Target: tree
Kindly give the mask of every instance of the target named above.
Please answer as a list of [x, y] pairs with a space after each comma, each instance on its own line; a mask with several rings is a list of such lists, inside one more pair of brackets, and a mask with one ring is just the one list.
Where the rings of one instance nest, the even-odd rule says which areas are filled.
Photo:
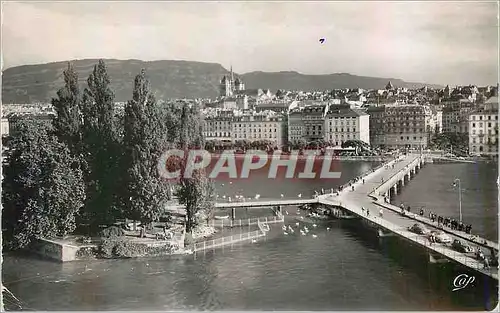
[[125, 174], [124, 189], [122, 193], [122, 198], [125, 205], [125, 211], [128, 217], [147, 224], [158, 219], [163, 211], [163, 205], [168, 199], [169, 184], [160, 177], [157, 168], [157, 162], [168, 145], [165, 138], [166, 131], [161, 112], [151, 91], [150, 85], [144, 70], [136, 76], [132, 100], [128, 102], [125, 108], [124, 125], [124, 156], [123, 163]]
[[116, 201], [117, 188], [120, 177], [119, 159], [121, 151], [114, 113], [114, 94], [110, 87], [110, 82], [104, 60], [100, 60], [93, 70], [87, 80], [88, 86], [84, 91], [80, 109], [82, 113], [83, 121], [81, 126], [82, 144], [85, 151], [85, 159], [89, 169], [86, 174], [87, 190], [87, 199], [86, 212], [93, 226], [114, 221], [118, 215]]
[[53, 120], [54, 129], [59, 139], [63, 142], [67, 144], [70, 149], [76, 155], [82, 154], [81, 135], [80, 129], [82, 118], [80, 109], [81, 101], [81, 96], [78, 83], [78, 74], [74, 69], [72, 64], [68, 62], [68, 67], [63, 73], [65, 84], [66, 85], [57, 92], [58, 98], [52, 98], [52, 104], [57, 116]]
[[76, 227], [75, 218], [84, 203], [85, 197], [85, 187], [80, 159], [72, 155], [67, 145], [59, 141], [53, 134], [53, 129], [49, 126], [34, 120], [27, 119], [19, 123], [20, 133], [9, 142], [12, 153], [8, 157], [4, 173], [3, 190], [2, 194], [4, 209], [2, 219], [2, 227], [4, 231], [4, 244], [7, 249], [16, 249], [23, 248], [30, 244], [33, 239], [44, 237], [63, 236], [72, 232]]
[[191, 233], [194, 228], [198, 225], [201, 219], [196, 217], [202, 213], [207, 221], [213, 217], [214, 207], [214, 193], [215, 189], [212, 181], [207, 178], [205, 172], [200, 170], [194, 170], [191, 178], [184, 178], [180, 180], [180, 185], [177, 194], [180, 203], [185, 205], [186, 209], [186, 232]]

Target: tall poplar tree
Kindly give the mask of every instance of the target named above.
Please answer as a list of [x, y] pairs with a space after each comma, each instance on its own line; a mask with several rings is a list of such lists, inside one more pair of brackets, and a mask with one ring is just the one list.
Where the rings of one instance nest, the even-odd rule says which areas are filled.
[[168, 183], [162, 180], [157, 170], [158, 159], [166, 146], [164, 133], [165, 127], [161, 117], [159, 109], [144, 70], [136, 76], [134, 85], [133, 98], [125, 107], [124, 126], [124, 169], [126, 170], [124, 188], [122, 195], [127, 215], [129, 217], [147, 224], [158, 219], [163, 211], [163, 206], [168, 198]]
[[118, 215], [116, 208], [117, 196], [117, 189], [120, 178], [119, 168], [120, 148], [115, 122], [114, 111], [114, 94], [110, 87], [110, 81], [104, 61], [100, 60], [93, 70], [87, 80], [88, 87], [85, 88], [81, 105], [81, 110], [83, 117], [83, 123], [81, 129], [83, 146], [86, 152], [84, 156], [90, 170], [86, 174], [87, 188], [87, 199], [86, 212], [91, 222], [95, 226], [102, 223], [112, 223]]
[[77, 155], [82, 154], [81, 137], [81, 131], [82, 117], [80, 109], [81, 101], [81, 95], [78, 83], [78, 75], [71, 63], [68, 63], [68, 67], [63, 73], [65, 86], [56, 92], [58, 97], [52, 99], [52, 104], [57, 116], [53, 120], [54, 129], [56, 134], [60, 140], [67, 144], [71, 151]]

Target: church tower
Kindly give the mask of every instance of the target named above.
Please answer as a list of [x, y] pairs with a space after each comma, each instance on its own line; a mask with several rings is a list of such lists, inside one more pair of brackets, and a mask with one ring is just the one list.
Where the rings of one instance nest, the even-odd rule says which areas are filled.
[[220, 96], [224, 97], [228, 97], [233, 96], [235, 91], [238, 90], [244, 90], [244, 85], [238, 77], [235, 81], [234, 76], [234, 74], [232, 69], [232, 65], [231, 64], [230, 70], [230, 74], [228, 75], [224, 75], [220, 82]]

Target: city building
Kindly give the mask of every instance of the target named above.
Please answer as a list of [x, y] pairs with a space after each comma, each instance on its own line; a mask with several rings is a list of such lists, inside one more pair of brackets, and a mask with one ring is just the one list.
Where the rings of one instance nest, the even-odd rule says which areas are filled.
[[277, 147], [282, 147], [284, 144], [284, 120], [285, 122], [284, 115], [271, 111], [254, 112], [248, 113], [242, 113], [236, 114], [232, 126], [232, 137], [233, 141], [240, 140], [246, 140], [253, 141], [266, 140], [272, 142]]
[[290, 105], [288, 113], [288, 122], [287, 120], [288, 126], [288, 143], [293, 143], [297, 142], [301, 140], [305, 140], [305, 125], [303, 117], [303, 107], [299, 107], [296, 103]]
[[206, 140], [218, 140], [222, 142], [228, 143], [232, 142], [232, 123], [234, 118], [234, 114], [232, 110], [212, 109], [203, 112], [204, 119], [202, 126], [202, 133]]
[[469, 115], [472, 111], [476, 109], [476, 105], [468, 99], [458, 99], [460, 100], [445, 101], [441, 102], [443, 107], [442, 116], [442, 132], [464, 133], [468, 133], [469, 121]]
[[410, 104], [396, 104], [392, 105], [387, 105], [379, 107], [372, 107], [368, 108], [367, 112], [370, 116], [370, 143], [374, 146], [389, 148], [426, 148], [429, 142], [430, 137], [435, 130], [435, 119], [430, 107], [426, 105]]
[[489, 98], [485, 103], [483, 107], [472, 112], [469, 116], [469, 154], [485, 154], [498, 156], [498, 96]]
[[360, 140], [370, 145], [369, 126], [369, 115], [361, 110], [350, 108], [350, 105], [337, 105], [335, 106], [330, 106], [325, 116], [324, 129], [324, 140], [331, 143], [336, 146], [342, 145], [345, 141], [352, 140]]

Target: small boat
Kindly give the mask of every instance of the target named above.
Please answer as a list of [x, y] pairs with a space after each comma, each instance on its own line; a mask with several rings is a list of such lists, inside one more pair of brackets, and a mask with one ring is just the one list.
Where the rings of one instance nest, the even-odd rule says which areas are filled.
[[220, 220], [224, 220], [229, 218], [229, 215], [224, 215], [226, 216], [214, 216], [214, 219]]

